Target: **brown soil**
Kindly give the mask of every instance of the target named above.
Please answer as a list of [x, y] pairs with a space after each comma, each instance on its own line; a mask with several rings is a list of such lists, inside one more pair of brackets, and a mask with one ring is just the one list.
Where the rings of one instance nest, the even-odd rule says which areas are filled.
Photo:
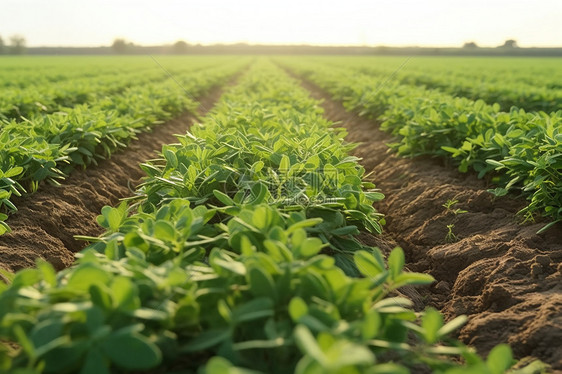
[[[177, 142], [176, 134], [183, 134], [197, 120], [197, 116], [191, 113], [185, 113], [179, 117], [154, 127], [151, 132], [142, 133], [124, 149], [114, 154], [110, 159], [101, 161], [97, 166], [75, 171], [64, 181], [62, 186], [43, 185], [38, 192], [22, 197], [15, 202], [19, 212], [9, 217], [7, 222], [12, 229], [11, 233], [0, 236], [0, 268], [12, 271], [27, 267], [34, 266], [36, 259], [41, 258], [53, 264], [57, 270], [67, 267], [74, 261], [74, 253], [84, 248], [88, 243], [74, 239], [74, 235], [98, 236], [103, 231], [96, 223], [96, 217], [104, 205], [116, 205], [120, 199], [130, 196], [145, 174], [138, 166], [143, 162], [156, 157], [162, 145]], [[203, 115], [211, 108], [223, 92], [220, 87], [216, 87], [199, 100], [200, 104], [198, 114]], [[237, 74], [229, 84], [235, 81]]]
[[[363, 158], [362, 163], [368, 173], [373, 171], [372, 179], [387, 197], [376, 206], [386, 217], [385, 235], [367, 238], [367, 244], [380, 246], [383, 250], [399, 244], [405, 251], [409, 270], [431, 273], [438, 280], [428, 289], [406, 290], [417, 306], [433, 306], [443, 311], [448, 320], [462, 314], [468, 315], [469, 321], [459, 332], [459, 338], [485, 355], [494, 345], [504, 342], [511, 344], [517, 358], [532, 356], [550, 364], [557, 370], [562, 370], [562, 224], [557, 225], [542, 235], [535, 234], [545, 223], [521, 225], [516, 212], [524, 206], [524, 200], [513, 197], [496, 198], [488, 192], [486, 182], [471, 174], [464, 174], [438, 160], [429, 158], [399, 158], [385, 144], [391, 142], [389, 135], [380, 131], [374, 122], [345, 111], [341, 104], [330, 99], [327, 94], [307, 81], [302, 85], [311, 91], [314, 97], [322, 100], [328, 119], [340, 122], [349, 132], [347, 139], [353, 142], [362, 142], [353, 153]], [[442, 206], [449, 200], [459, 200], [455, 207], [469, 212], [456, 215]], [[457, 238], [446, 239], [449, 224], [454, 224], [452, 231]]]
[[[406, 251], [409, 270], [432, 273], [437, 280], [431, 288], [405, 291], [420, 309], [429, 305], [441, 309], [449, 319], [461, 314], [469, 315], [469, 322], [459, 332], [459, 338], [485, 355], [496, 344], [506, 342], [511, 345], [517, 357], [533, 356], [552, 364], [554, 369], [562, 370], [562, 225], [557, 225], [543, 235], [535, 234], [542, 224], [520, 225], [515, 214], [525, 203], [521, 200], [510, 197], [496, 198], [486, 192], [487, 184], [470, 174], [462, 174], [434, 159], [406, 159], [397, 157], [388, 150], [389, 135], [381, 132], [374, 123], [351, 114], [315, 86], [304, 83], [316, 98], [321, 98], [329, 119], [340, 122], [349, 130], [348, 140], [358, 142], [367, 141], [356, 148], [355, 154], [363, 158], [362, 162], [368, 172], [374, 171], [373, 179], [387, 196], [376, 208], [386, 214], [387, 223], [384, 235], [377, 237], [363, 235], [364, 242], [387, 250], [398, 244]], [[138, 164], [154, 157], [163, 144], [175, 142], [174, 134], [185, 132], [196, 118], [191, 114], [185, 114], [179, 118], [158, 126], [153, 133], [144, 133], [125, 150], [89, 169], [75, 172], [59, 187], [44, 185], [38, 192], [17, 201], [19, 211], [7, 220], [14, 232], [0, 236], [0, 267], [13, 271], [34, 265], [36, 258], [43, 258], [61, 269], [72, 263], [75, 253], [87, 244], [73, 239], [74, 235], [98, 235], [101, 231], [94, 220], [104, 205], [116, 205], [120, 199], [128, 196], [144, 175]], [[216, 89], [201, 100], [201, 108], [211, 108], [220, 95], [220, 89]], [[459, 200], [455, 207], [469, 212], [455, 215], [441, 206], [448, 200]], [[454, 224], [453, 230], [457, 240], [451, 243], [445, 240], [449, 224]]]

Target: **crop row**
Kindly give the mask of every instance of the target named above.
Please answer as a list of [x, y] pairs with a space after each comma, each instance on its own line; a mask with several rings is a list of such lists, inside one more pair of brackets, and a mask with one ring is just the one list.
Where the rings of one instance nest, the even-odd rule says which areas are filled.
[[[121, 94], [103, 97], [91, 102], [64, 109], [48, 115], [40, 115], [21, 121], [13, 120], [0, 122], [1, 133], [0, 138], [0, 209], [17, 210], [11, 201], [12, 194], [18, 196], [27, 191], [36, 191], [40, 182], [45, 180], [55, 184], [76, 167], [85, 167], [103, 158], [108, 157], [119, 147], [125, 147], [127, 142], [140, 132], [159, 122], [185, 110], [194, 110], [198, 104], [189, 95], [199, 96], [212, 87], [220, 84], [248, 63], [247, 59], [239, 59], [228, 64], [199, 71], [183, 73], [165, 81], [129, 87]], [[0, 234], [10, 229], [3, 221], [8, 217], [0, 211]]]
[[[380, 82], [391, 76], [393, 80], [397, 81], [403, 84], [422, 85], [431, 89], [437, 89], [450, 95], [468, 98], [474, 100], [483, 100], [489, 104], [499, 104], [502, 111], [509, 111], [513, 106], [530, 111], [544, 111], [548, 113], [562, 109], [562, 88], [554, 76], [562, 77], [562, 72], [558, 69], [553, 71], [554, 77], [542, 71], [530, 73], [521, 69], [511, 70], [504, 60], [504, 71], [490, 69], [488, 64], [485, 69], [466, 72], [466, 65], [461, 65], [453, 59], [446, 60], [447, 65], [431, 66], [427, 61], [386, 60], [368, 59], [318, 58], [317, 62], [336, 68], [355, 71], [372, 77]], [[539, 63], [542, 67], [544, 62]]]
[[[461, 58], [449, 57], [411, 57], [405, 64], [401, 70], [405, 73], [411, 72], [426, 72], [430, 74], [449, 74], [453, 77], [471, 78], [476, 81], [497, 83], [502, 81], [505, 83], [528, 84], [539, 87], [550, 88], [562, 88], [562, 70], [559, 63], [556, 59], [542, 58], [495, 58], [465, 57]], [[355, 66], [365, 66], [367, 61], [373, 67], [385, 67], [395, 71], [397, 67], [406, 61], [405, 57], [367, 57], [356, 59], [348, 59], [349, 63]]]
[[137, 59], [133, 60], [129, 57], [108, 59], [107, 57], [76, 57], [69, 59], [67, 56], [63, 57], [50, 57], [35, 57], [32, 59], [23, 59], [19, 57], [4, 57], [0, 62], [0, 86], [4, 89], [22, 89], [33, 86], [49, 85], [55, 82], [61, 82], [72, 79], [80, 79], [86, 77], [92, 77], [102, 74], [112, 74], [117, 75], [126, 73], [133, 70], [138, 71], [144, 69], [151, 69], [153, 66]]
[[150, 66], [117, 74], [111, 71], [99, 73], [95, 75], [76, 77], [71, 79], [30, 86], [23, 89], [17, 88], [4, 89], [0, 101], [0, 119], [14, 119], [18, 120], [22, 117], [29, 118], [35, 115], [48, 114], [70, 107], [102, 99], [107, 96], [113, 96], [123, 92], [128, 88], [169, 80], [169, 73], [175, 76], [194, 73], [199, 70], [222, 65], [229, 62], [225, 60], [218, 63], [211, 60], [189, 60], [178, 67], [175, 63], [165, 71], [154, 62]]
[[[0, 62], [0, 86], [4, 89], [23, 89], [32, 88], [41, 89], [41, 87], [50, 86], [60, 83], [66, 84], [69, 80], [79, 80], [86, 78], [114, 75], [115, 76], [124, 75], [134, 72], [162, 70], [150, 56], [96, 56], [85, 56], [61, 57], [49, 56], [41, 57], [37, 56], [30, 59], [6, 56]], [[218, 65], [236, 58], [231, 56], [216, 56], [211, 59], [207, 56], [192, 56], [188, 58], [176, 56], [158, 56], [157, 61], [171, 71], [178, 69], [193, 68], [200, 66]]]
[[513, 107], [522, 108], [528, 111], [543, 111], [548, 113], [562, 109], [562, 89], [539, 87], [529, 83], [520, 83], [500, 81], [484, 82], [475, 80], [473, 77], [468, 77], [440, 74], [414, 73], [412, 74], [404, 74], [401, 78], [402, 83], [418, 85], [424, 85], [430, 88], [436, 88], [451, 95], [456, 96], [465, 97], [474, 100], [483, 100], [490, 104], [499, 104], [502, 111], [509, 111]]
[[[388, 295], [407, 284], [427, 284], [433, 280], [429, 275], [405, 272], [403, 250], [393, 249], [386, 262], [378, 248], [363, 247], [355, 238], [360, 228], [378, 231], [380, 218], [370, 204], [383, 196], [362, 180], [364, 169], [346, 153], [352, 147], [342, 141], [345, 133], [324, 119], [316, 101], [280, 70], [263, 60], [256, 63], [238, 85], [225, 95], [213, 113], [175, 144], [163, 147], [161, 158], [142, 165], [149, 176], [135, 197], [115, 208], [105, 207], [97, 221], [108, 231], [80, 255], [75, 265], [57, 274], [46, 262], [9, 276], [11, 285], [0, 285], [0, 339], [19, 343], [19, 350], [0, 352], [0, 370], [21, 369], [20, 373], [123, 373], [143, 370], [218, 373], [405, 373], [426, 368], [442, 373], [502, 373], [513, 365], [510, 349], [503, 344], [493, 349], [486, 361], [446, 336], [464, 322], [463, 316], [445, 324], [438, 311], [412, 312], [409, 300]], [[529, 373], [541, 366], [536, 362], [526, 369]], [[464, 365], [456, 359], [462, 354]]]
[[163, 81], [168, 78], [163, 70], [152, 70], [150, 71], [135, 71], [118, 75], [112, 74], [78, 78], [63, 82], [59, 82], [20, 89], [5, 89], [0, 100], [0, 119], [5, 120], [28, 118], [38, 115], [50, 114], [67, 108], [86, 103], [108, 96], [119, 94], [132, 85], [136, 86], [152, 82]]
[[546, 228], [562, 219], [562, 111], [551, 113], [528, 113], [521, 109], [514, 108], [509, 112], [502, 112], [497, 104], [489, 105], [480, 100], [474, 101], [464, 98], [453, 97], [439, 91], [401, 84], [392, 81], [382, 82], [378, 79], [365, 75], [312, 63], [295, 63], [285, 59], [285, 64], [327, 90], [337, 99], [342, 100], [348, 109], [381, 121], [381, 128], [393, 134], [397, 139], [390, 146], [404, 156], [433, 155], [453, 159], [459, 166], [460, 171], [476, 170], [479, 177], [490, 175], [491, 180], [497, 187], [493, 192], [501, 196], [510, 191], [519, 191], [529, 199], [529, 205], [520, 212], [527, 219], [533, 219], [534, 214], [539, 212], [553, 220]]

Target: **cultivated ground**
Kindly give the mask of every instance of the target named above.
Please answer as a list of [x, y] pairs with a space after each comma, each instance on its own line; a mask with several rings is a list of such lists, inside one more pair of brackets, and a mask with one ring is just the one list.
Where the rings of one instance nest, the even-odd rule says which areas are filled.
[[[197, 118], [193, 114], [187, 113], [178, 118], [156, 127], [149, 133], [141, 133], [136, 140], [131, 142], [127, 148], [116, 153], [108, 160], [103, 160], [98, 166], [75, 172], [65, 180], [62, 188], [45, 184], [38, 192], [32, 195], [25, 195], [17, 201], [18, 212], [8, 220], [13, 232], [0, 236], [0, 267], [13, 271], [34, 265], [36, 257], [40, 257], [50, 262], [59, 270], [70, 265], [74, 260], [74, 254], [86, 246], [86, 242], [74, 239], [74, 235], [97, 236], [104, 231], [97, 225], [95, 219], [104, 205], [115, 205], [122, 199], [130, 196], [145, 174], [140, 168], [140, 164], [157, 156], [163, 145], [177, 142], [175, 134], [184, 134]], [[200, 105], [197, 115], [204, 116], [222, 94], [222, 87], [217, 87], [207, 95], [199, 99]]]
[[[397, 157], [388, 151], [389, 136], [377, 129], [377, 124], [346, 112], [342, 106], [312, 84], [303, 82], [315, 98], [322, 98], [328, 119], [339, 122], [349, 130], [348, 141], [361, 143], [354, 153], [363, 159], [362, 164], [386, 197], [376, 208], [386, 215], [385, 233], [379, 237], [363, 235], [366, 244], [380, 246], [384, 251], [400, 245], [406, 251], [409, 270], [431, 273], [438, 281], [429, 288], [418, 288], [407, 293], [419, 309], [434, 305], [450, 318], [462, 314], [469, 315], [469, 323], [460, 330], [459, 338], [484, 353], [500, 342], [509, 342], [518, 358], [529, 356], [540, 358], [562, 371], [561, 340], [562, 336], [562, 225], [558, 225], [541, 235], [534, 234], [544, 223], [521, 225], [516, 214], [525, 202], [512, 196], [497, 198], [487, 192], [487, 183], [471, 174], [461, 174], [454, 168], [430, 158], [406, 159]], [[173, 134], [183, 134], [196, 119], [193, 115], [187, 114], [156, 128], [152, 133], [143, 134], [125, 150], [95, 167], [73, 173], [60, 188], [45, 185], [39, 192], [15, 202], [20, 211], [8, 220], [13, 232], [0, 237], [0, 266], [12, 271], [31, 266], [37, 256], [46, 259], [60, 269], [72, 264], [74, 253], [85, 247], [85, 243], [74, 239], [72, 235], [96, 235], [102, 232], [94, 221], [103, 205], [115, 205], [120, 199], [131, 195], [131, 191], [141, 180], [143, 173], [137, 165], [153, 157], [163, 144], [174, 142]], [[216, 88], [211, 94], [201, 98], [202, 108], [210, 109], [222, 91]], [[442, 206], [446, 201], [459, 201], [449, 209]], [[454, 213], [454, 209], [465, 209], [466, 213]]]
[[[378, 130], [376, 124], [346, 112], [342, 105], [333, 101], [324, 93], [310, 83], [304, 83], [315, 97], [324, 100], [323, 106], [329, 119], [339, 122], [350, 131], [347, 140], [362, 143], [353, 153], [363, 159], [362, 164], [368, 172], [373, 172], [372, 179], [387, 197], [376, 206], [386, 217], [385, 235], [369, 239], [369, 244], [389, 249], [397, 245], [405, 249], [409, 270], [430, 273], [438, 280], [430, 289], [418, 288], [417, 305], [421, 308], [432, 305], [443, 311], [448, 318], [466, 313], [470, 320], [461, 330], [458, 338], [485, 354], [495, 345], [505, 341], [510, 344], [519, 358], [529, 356], [538, 357], [552, 364], [555, 369], [562, 370], [562, 240], [562, 225], [558, 225], [541, 235], [535, 234], [545, 223], [521, 225], [516, 212], [524, 206], [524, 200], [510, 196], [498, 198], [487, 192], [486, 182], [471, 174], [462, 174], [452, 167], [430, 158], [404, 159], [392, 154], [385, 144], [391, 141], [388, 135]], [[443, 205], [450, 200], [459, 200], [452, 209], [447, 210]], [[447, 239], [449, 224], [454, 224], [452, 230], [456, 238]], [[467, 213], [453, 214], [453, 209], [466, 209]]]

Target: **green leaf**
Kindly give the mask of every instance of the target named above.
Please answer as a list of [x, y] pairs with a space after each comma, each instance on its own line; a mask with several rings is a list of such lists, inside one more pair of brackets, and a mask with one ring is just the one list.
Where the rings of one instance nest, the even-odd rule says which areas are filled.
[[215, 356], [210, 359], [207, 363], [205, 367], [204, 373], [207, 374], [264, 374], [261, 372], [250, 370], [244, 368], [236, 367], [230, 363], [227, 359], [219, 356]]
[[[66, 343], [59, 345], [54, 349], [49, 350], [40, 358], [45, 361], [45, 366], [48, 367], [49, 372], [55, 373], [70, 372], [74, 371], [73, 369], [79, 368], [79, 366], [83, 361], [90, 346], [86, 340], [75, 340], [71, 343], [69, 338]], [[62, 336], [49, 343], [57, 345], [56, 341], [66, 338]]]
[[255, 248], [249, 238], [245, 235], [241, 235], [240, 238], [240, 246], [242, 255], [246, 256], [250, 256], [254, 254], [255, 252]]
[[105, 321], [106, 311], [99, 307], [95, 306], [90, 308], [85, 311], [86, 317], [86, 326], [88, 330], [91, 334], [97, 338], [111, 334], [111, 328], [107, 325], [105, 325]]
[[99, 224], [112, 230], [113, 231], [118, 231], [122, 221], [126, 218], [127, 206], [126, 202], [122, 202], [117, 208], [113, 208], [109, 206], [103, 206], [101, 213], [102, 213], [101, 217], [98, 217], [98, 222]]
[[400, 274], [404, 266], [405, 261], [404, 252], [400, 247], [395, 247], [391, 252], [388, 258], [388, 264], [391, 276], [391, 279], [395, 280]]
[[232, 319], [232, 313], [229, 306], [228, 305], [224, 299], [222, 299], [217, 301], [217, 309], [219, 313], [219, 314], [227, 323], [231, 323]]
[[455, 318], [447, 323], [442, 327], [438, 330], [437, 335], [440, 337], [446, 336], [459, 328], [466, 323], [468, 319], [466, 316], [462, 315]]
[[305, 168], [312, 171], [317, 169], [320, 165], [320, 158], [316, 154], [312, 156], [306, 161]]
[[146, 308], [139, 308], [131, 311], [129, 314], [134, 317], [141, 319], [155, 321], [164, 321], [168, 318], [168, 314], [166, 312], [158, 310]]
[[86, 292], [91, 287], [89, 286], [96, 285], [102, 286], [109, 283], [110, 276], [105, 270], [98, 268], [95, 264], [87, 263], [80, 266], [73, 271], [69, 277], [67, 286], [69, 289]]
[[230, 374], [234, 367], [228, 360], [224, 358], [219, 356], [215, 356], [210, 359], [207, 363], [205, 367], [205, 374]]
[[323, 366], [325, 366], [328, 360], [324, 353], [321, 349], [316, 340], [309, 330], [305, 326], [301, 325], [297, 325], [294, 330], [294, 334], [295, 340], [297, 344], [301, 351], [311, 357]]
[[174, 241], [176, 236], [176, 232], [174, 226], [170, 222], [163, 220], [157, 220], [154, 225], [154, 236], [160, 239], [168, 241]]
[[379, 334], [382, 323], [382, 320], [379, 314], [375, 310], [371, 310], [365, 314], [361, 332], [363, 339], [373, 339]]
[[435, 280], [431, 275], [427, 274], [419, 273], [403, 272], [398, 275], [394, 280], [393, 288], [397, 288], [402, 287], [406, 285], [424, 285], [433, 283]]
[[251, 170], [255, 173], [259, 173], [263, 168], [265, 164], [264, 163], [263, 161], [259, 160], [260, 161], [256, 161], [251, 167]]
[[151, 342], [145, 337], [139, 334], [133, 333], [131, 334], [114, 334], [101, 343], [101, 347], [105, 356], [109, 358], [114, 364], [122, 368], [132, 370], [144, 370], [156, 367], [161, 361], [161, 353], [157, 346]]
[[288, 156], [284, 154], [281, 159], [279, 166], [279, 169], [281, 173], [285, 173], [289, 171], [291, 165], [290, 164], [290, 160]]
[[307, 237], [305, 229], [299, 228], [293, 231], [291, 238], [291, 242], [292, 246], [297, 248], [301, 246], [301, 244], [305, 241]]
[[558, 220], [551, 222], [544, 226], [536, 232], [537, 235], [541, 234], [545, 232], [549, 229], [556, 224], [560, 222], [562, 222], [562, 219], [558, 219]]
[[493, 348], [487, 357], [486, 364], [492, 374], [502, 374], [506, 371], [512, 366], [514, 362], [511, 349], [507, 344], [500, 344]]
[[273, 303], [270, 298], [255, 298], [243, 304], [237, 306], [232, 312], [233, 318], [237, 323], [245, 322], [264, 318], [274, 316]]
[[110, 374], [107, 360], [101, 352], [96, 348], [91, 348], [88, 352], [86, 359], [82, 368], [79, 374]]
[[485, 162], [490, 165], [495, 167], [497, 171], [498, 170], [501, 169], [505, 167], [505, 165], [498, 161], [491, 159], [486, 159]]
[[4, 222], [0, 220], [0, 235], [11, 232], [11, 230], [9, 226]]
[[114, 305], [118, 309], [131, 311], [136, 309], [140, 307], [140, 301], [138, 297], [138, 292], [135, 285], [133, 283], [128, 277], [119, 276], [114, 278], [110, 286], [113, 298]]
[[306, 258], [311, 257], [317, 254], [321, 251], [323, 247], [328, 246], [323, 244], [321, 240], [317, 238], [306, 238], [301, 244], [299, 249], [300, 251], [301, 256], [305, 257]]
[[173, 168], [177, 168], [178, 164], [178, 160], [175, 152], [170, 149], [165, 148], [163, 151], [163, 154], [168, 164]]
[[453, 158], [461, 153], [459, 149], [447, 146], [441, 146], [441, 150], [442, 149], [448, 152], [453, 153]]
[[374, 365], [375, 360], [375, 356], [366, 346], [357, 344], [343, 340], [339, 340], [331, 347], [328, 353], [332, 362], [328, 366], [334, 369], [339, 369], [351, 367], [361, 367]]
[[37, 267], [41, 272], [43, 279], [49, 286], [54, 287], [56, 286], [56, 273], [52, 265], [49, 263], [43, 260], [38, 260], [37, 263]]
[[296, 296], [291, 299], [291, 300], [289, 304], [289, 313], [291, 317], [291, 318], [294, 322], [298, 322], [300, 318], [308, 313], [308, 307], [305, 301], [301, 298], [297, 296]]
[[423, 329], [424, 333], [423, 334], [426, 341], [430, 344], [434, 344], [439, 338], [438, 331], [442, 328], [443, 324], [443, 318], [441, 314], [436, 310], [432, 308], [428, 308], [425, 312], [422, 317], [422, 321], [421, 325]]
[[21, 347], [26, 354], [30, 357], [34, 357], [36, 356], [35, 349], [34, 345], [21, 326], [22, 325], [16, 325], [13, 327], [13, 331], [17, 339], [17, 342]]
[[[0, 200], [9, 199], [11, 195], [11, 192], [7, 190], [3, 189], [0, 189]], [[8, 217], [4, 215], [2, 215], [6, 217], [4, 219]]]
[[231, 336], [231, 331], [228, 329], [210, 329], [203, 332], [193, 339], [186, 344], [182, 349], [182, 351], [187, 352], [200, 352], [204, 350], [217, 345], [227, 339]]
[[250, 292], [256, 297], [267, 297], [275, 299], [277, 298], [277, 293], [275, 288], [273, 279], [270, 274], [266, 273], [262, 268], [252, 267], [248, 273], [248, 281], [250, 288]]
[[360, 232], [356, 226], [355, 226], [349, 225], [351, 226], [345, 226], [331, 231], [331, 234], [337, 236], [357, 235], [360, 233]]
[[251, 195], [249, 198], [249, 203], [254, 205], [261, 204], [265, 202], [266, 202], [269, 192], [267, 188], [264, 184], [260, 182], [252, 186], [251, 191]]
[[368, 252], [364, 250], [359, 250], [354, 253], [354, 260], [356, 265], [358, 269], [364, 276], [369, 277], [374, 277], [379, 274], [385, 270], [380, 263], [376, 260], [374, 256]]
[[226, 206], [234, 206], [236, 205], [232, 199], [227, 195], [222, 192], [217, 190], [213, 190], [213, 195], [221, 202]]
[[365, 192], [364, 194], [366, 198], [372, 201], [373, 202], [377, 202], [382, 201], [385, 197], [386, 196], [382, 193], [378, 192]]
[[[243, 263], [236, 261], [225, 255], [223, 255], [214, 256], [211, 261], [215, 265], [228, 271], [238, 275], [242, 275], [242, 276], [246, 275], [246, 269]], [[221, 257], [218, 256], [223, 256]]]
[[252, 216], [252, 224], [260, 230], [263, 230], [271, 225], [275, 220], [275, 213], [272, 208], [265, 205], [261, 205], [254, 209]]
[[22, 173], [24, 169], [20, 166], [16, 166], [9, 169], [9, 170], [5, 172], [3, 177], [6, 178], [12, 178]]
[[384, 363], [380, 364], [376, 364], [369, 373], [376, 374], [410, 374], [410, 370], [407, 369], [407, 368], [397, 364], [391, 363]]
[[42, 321], [33, 327], [29, 336], [29, 337], [33, 343], [33, 346], [39, 348], [49, 343], [62, 335], [63, 323], [58, 319], [47, 320]]

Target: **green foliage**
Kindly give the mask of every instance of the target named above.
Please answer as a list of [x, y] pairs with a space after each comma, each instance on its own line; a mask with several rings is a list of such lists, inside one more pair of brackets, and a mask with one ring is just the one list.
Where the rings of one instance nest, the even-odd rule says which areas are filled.
[[[446, 335], [464, 323], [462, 317], [445, 325], [438, 311], [430, 310], [418, 315], [409, 309], [410, 303], [404, 299], [386, 297], [399, 283], [403, 285], [431, 282], [431, 278], [419, 274], [403, 272], [403, 252], [396, 248], [389, 257], [387, 269], [378, 250], [356, 252], [355, 261], [360, 270], [367, 264], [387, 277], [350, 277], [337, 267], [333, 258], [317, 252], [322, 245], [299, 228], [307, 218], [284, 217], [272, 206], [258, 205], [245, 208], [225, 225], [202, 224], [213, 215], [202, 207], [191, 209], [187, 200], [177, 199], [153, 213], [135, 213], [121, 223], [119, 234], [109, 234], [93, 247], [102, 253], [89, 250], [82, 254], [74, 266], [55, 275], [49, 264], [42, 263], [37, 270], [31, 269], [19, 272], [0, 296], [0, 337], [18, 342], [21, 347], [7, 362], [13, 367], [25, 367], [46, 373], [107, 372], [117, 373], [172, 365], [184, 355], [189, 355], [189, 367], [193, 369], [206, 364], [210, 357], [219, 356], [224, 360], [212, 359], [205, 370], [211, 372], [219, 367], [234, 365], [264, 372], [378, 372], [390, 368], [401, 371], [420, 363], [439, 369], [458, 367], [457, 363], [443, 355], [471, 354], [467, 347], [446, 344]], [[168, 232], [155, 230], [150, 236], [151, 244], [146, 247], [128, 239], [129, 234], [145, 230], [145, 223], [161, 221], [178, 231], [191, 232], [175, 242], [182, 244], [177, 253]], [[256, 229], [251, 223], [265, 212], [275, 217], [260, 241], [255, 241]], [[396, 358], [392, 364], [383, 359], [388, 351], [395, 352]], [[491, 357], [495, 365], [507, 365], [502, 358]], [[169, 256], [162, 252], [162, 243], [175, 255]], [[407, 339], [408, 331], [416, 336], [415, 343]], [[303, 246], [314, 247], [311, 251], [303, 251]], [[206, 234], [196, 234], [203, 226]]]
[[[393, 249], [386, 261], [379, 249], [360, 246], [355, 237], [359, 226], [346, 224], [349, 220], [366, 229], [370, 210], [359, 206], [383, 197], [363, 190], [374, 186], [360, 182], [363, 170], [342, 153], [313, 155], [305, 151], [317, 143], [305, 143], [313, 135], [331, 140], [325, 146], [342, 149], [341, 130], [332, 129], [318, 117], [318, 134], [311, 134], [308, 128], [316, 129], [316, 122], [305, 114], [316, 108], [294, 81], [269, 64], [257, 63], [237, 88], [230, 92], [201, 129], [212, 128], [204, 137], [190, 134], [180, 139], [180, 145], [164, 146], [161, 161], [144, 165], [149, 177], [133, 204], [103, 209], [97, 221], [108, 231], [82, 253], [73, 266], [56, 274], [50, 264], [38, 263], [37, 269], [26, 269], [7, 277], [10, 283], [0, 287], [0, 339], [18, 343], [17, 350], [0, 349], [0, 369], [16, 373], [126, 373], [153, 370], [170, 372], [179, 367], [186, 372], [223, 373], [405, 373], [419, 369], [445, 373], [498, 373], [510, 369], [514, 363], [508, 346], [495, 347], [486, 361], [448, 335], [466, 322], [463, 316], [446, 323], [437, 311], [413, 312], [410, 300], [389, 296], [397, 287], [432, 283], [431, 275], [404, 272], [405, 256], [400, 248]], [[329, 206], [285, 203], [264, 176], [282, 182], [295, 165], [311, 163], [315, 175], [339, 165], [346, 173], [340, 182], [337, 175], [333, 184], [306, 194], [308, 172], [294, 184], [309, 197], [332, 193], [344, 198]], [[234, 173], [251, 170], [259, 177], [249, 189], [234, 193], [225, 188], [229, 180], [221, 174]], [[263, 138], [261, 149], [256, 143], [251, 151], [260, 153], [259, 161], [251, 157], [236, 138], [252, 133]], [[265, 141], [277, 132], [267, 132], [269, 121], [281, 124], [288, 134], [294, 125], [300, 130], [289, 138], [278, 137], [272, 147]], [[245, 131], [231, 131], [231, 143], [213, 144], [233, 127], [229, 113], [242, 113]], [[246, 112], [246, 92], [256, 92], [252, 102], [270, 102], [274, 115], [257, 106], [253, 112]], [[220, 167], [214, 158], [227, 155], [230, 168]], [[305, 148], [290, 148], [295, 153], [278, 151], [289, 144], [304, 144]], [[285, 90], [271, 95], [272, 81]], [[356, 277], [345, 273], [354, 268]], [[217, 168], [202, 168], [198, 163]], [[243, 185], [239, 178], [232, 184]], [[339, 247], [339, 254], [329, 251]]]
[[447, 200], [442, 206], [449, 212], [453, 213], [456, 216], [460, 214], [463, 214], [468, 212], [469, 211], [458, 208], [454, 209], [453, 208], [458, 202], [458, 200]]
[[[139, 133], [185, 110], [194, 110], [197, 106], [192, 97], [201, 95], [211, 87], [221, 83], [238, 71], [247, 63], [247, 59], [237, 59], [233, 61], [225, 60], [216, 67], [205, 67], [209, 60], [192, 62], [193, 66], [174, 65], [174, 82], [159, 66], [140, 66], [132, 72], [118, 75], [111, 72], [116, 66], [110, 66], [106, 74], [90, 77], [83, 67], [77, 71], [87, 76], [80, 79], [70, 79], [57, 83], [30, 85], [23, 88], [14, 87], [4, 91], [0, 101], [0, 210], [16, 211], [10, 197], [14, 195], [36, 190], [41, 182], [46, 181], [56, 185], [74, 168], [96, 164], [98, 160], [108, 157], [119, 148], [123, 147]], [[5, 222], [6, 216], [0, 215], [0, 234], [9, 230]]]
[[[189, 133], [179, 138], [180, 144], [163, 146], [161, 158], [141, 165], [148, 177], [139, 189], [137, 205], [145, 212], [151, 212], [176, 197], [188, 198], [195, 205], [205, 204], [218, 207], [227, 217], [246, 206], [266, 203], [277, 207], [285, 213], [303, 211], [307, 218], [321, 220], [322, 224], [307, 229], [323, 241], [330, 250], [340, 254], [339, 260], [352, 266], [350, 253], [362, 246], [350, 236], [362, 230], [380, 234], [384, 221], [371, 204], [385, 197], [372, 184], [362, 181], [365, 169], [358, 164], [359, 159], [346, 154], [354, 145], [344, 143], [345, 131], [340, 128], [333, 128], [317, 109], [316, 104], [294, 81], [286, 80], [280, 71], [265, 70], [248, 76], [244, 82], [224, 96], [212, 115], [201, 124], [192, 126]], [[259, 217], [254, 224], [259, 231], [268, 226], [268, 217]], [[308, 245], [302, 249], [311, 252], [314, 246]]]
[[[562, 181], [560, 172], [562, 156], [562, 119], [560, 87], [554, 87], [548, 91], [553, 98], [538, 97], [536, 102], [536, 90], [528, 90], [529, 95], [501, 101], [513, 88], [509, 86], [496, 92], [492, 98], [476, 93], [473, 97], [461, 88], [454, 92], [463, 97], [454, 97], [439, 90], [409, 84], [418, 82], [404, 78], [405, 84], [401, 84], [401, 77], [410, 74], [394, 70], [382, 69], [359, 62], [354, 66], [343, 61], [331, 63], [331, 59], [296, 63], [288, 58], [281, 61], [329, 91], [337, 99], [343, 100], [347, 109], [381, 120], [381, 129], [392, 133], [397, 140], [389, 146], [405, 156], [432, 155], [453, 159], [460, 171], [466, 172], [471, 169], [477, 172], [479, 177], [490, 174], [492, 182], [499, 186], [491, 191], [502, 196], [511, 190], [517, 190], [527, 197], [530, 204], [519, 213], [528, 218], [539, 212], [554, 221], [542, 230], [562, 220]], [[524, 107], [530, 110], [550, 110], [550, 114], [543, 112], [528, 112], [518, 107]], [[447, 77], [444, 85], [458, 84], [455, 80]], [[480, 99], [489, 98], [489, 104]]]

